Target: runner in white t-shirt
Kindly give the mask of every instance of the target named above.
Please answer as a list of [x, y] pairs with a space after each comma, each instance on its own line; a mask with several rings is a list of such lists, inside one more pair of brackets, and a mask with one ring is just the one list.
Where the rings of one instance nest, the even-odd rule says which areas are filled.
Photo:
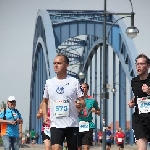
[[[79, 127], [78, 118], [78, 111], [85, 107], [85, 103], [83, 97], [83, 93], [80, 86], [79, 82], [76, 78], [68, 76], [67, 75], [67, 68], [69, 64], [69, 59], [64, 55], [60, 54], [55, 57], [54, 62], [54, 70], [57, 75], [57, 76], [51, 79], [47, 80], [46, 81], [43, 98], [43, 113], [45, 123], [47, 120], [47, 103], [49, 99], [50, 101], [50, 117], [51, 123], [50, 121], [51, 131], [51, 141], [52, 149], [59, 150], [61, 149], [61, 145], [63, 145], [64, 138], [66, 137], [69, 150], [77, 150], [78, 145], [77, 144], [77, 139], [79, 130], [78, 125]], [[76, 99], [79, 99], [78, 104], [76, 100]]]

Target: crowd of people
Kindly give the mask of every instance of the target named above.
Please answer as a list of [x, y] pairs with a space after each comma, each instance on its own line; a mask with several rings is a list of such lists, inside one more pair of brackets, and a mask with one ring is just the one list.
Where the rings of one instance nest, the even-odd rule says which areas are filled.
[[[73, 150], [81, 150], [83, 145], [84, 150], [89, 150], [92, 145], [93, 139], [93, 130], [95, 127], [95, 125], [92, 120], [93, 120], [92, 113], [95, 113], [96, 115], [100, 115], [100, 109], [98, 106], [98, 102], [92, 97], [88, 95], [89, 85], [86, 83], [79, 83], [78, 79], [71, 77], [67, 75], [67, 68], [69, 65], [69, 59], [65, 55], [59, 54], [55, 57], [53, 64], [56, 77], [46, 80], [46, 82], [44, 90], [43, 99], [39, 107], [37, 114], [37, 119], [43, 118], [43, 125], [41, 131], [42, 139], [45, 145], [45, 150], [62, 150], [64, 143], [64, 149]], [[134, 96], [132, 100], [130, 100], [128, 104], [130, 108], [135, 108], [132, 120], [134, 132], [137, 143], [138, 150], [147, 150], [147, 143], [150, 139], [150, 112], [149, 114], [150, 106], [150, 75], [148, 72], [150, 65], [150, 60], [145, 54], [141, 54], [135, 59], [138, 76], [133, 78], [131, 82], [131, 85]], [[16, 100], [14, 96], [9, 96], [7, 103], [8, 107], [1, 110], [0, 114], [1, 134], [5, 150], [19, 150], [19, 139], [22, 135], [22, 130], [21, 126], [23, 122], [21, 115], [16, 108]], [[109, 150], [111, 149], [112, 139], [114, 139], [117, 145], [119, 150], [122, 150], [124, 147], [124, 139], [127, 138], [120, 127], [114, 136], [112, 136], [111, 127], [106, 127], [106, 149]], [[102, 146], [103, 141], [103, 137], [102, 133], [99, 133], [98, 136], [99, 145]], [[30, 132], [30, 137], [32, 141], [32, 144], [34, 144], [35, 136], [35, 132], [34, 130]]]
[[26, 144], [30, 144], [31, 143], [33, 147], [35, 145], [33, 144], [38, 144], [39, 137], [39, 133], [37, 131], [36, 133], [34, 129], [30, 130], [32, 131], [26, 133], [25, 135], [25, 139], [23, 143]]
[[[126, 143], [125, 142], [126, 136], [124, 132], [122, 130], [120, 126], [114, 135], [113, 132], [112, 134], [111, 127], [107, 126], [109, 127], [106, 127], [106, 150], [111, 150], [111, 146], [115, 144], [118, 146], [118, 150], [123, 150], [124, 148], [124, 144], [128, 144]], [[97, 134], [97, 140], [96, 142], [94, 141], [95, 144], [97, 141], [99, 146], [100, 146], [100, 150], [102, 148], [103, 134], [100, 130]], [[95, 141], [96, 139], [94, 138]]]

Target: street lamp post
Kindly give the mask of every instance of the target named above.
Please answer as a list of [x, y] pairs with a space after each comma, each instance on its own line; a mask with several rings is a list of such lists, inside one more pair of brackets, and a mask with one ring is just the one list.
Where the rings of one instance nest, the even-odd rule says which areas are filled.
[[27, 125], [29, 125], [29, 122], [27, 122], [26, 125], [26, 132], [26, 134], [29, 129], [29, 126], [28, 127]]
[[[121, 119], [124, 119], [124, 123], [123, 124], [119, 124], [119, 125], [123, 130], [125, 134], [126, 132], [126, 124], [127, 118], [126, 109], [126, 105], [124, 105], [124, 109], [122, 111], [124, 110], [125, 111], [124, 115], [126, 115]], [[125, 100], [125, 104], [126, 102], [126, 89], [125, 90], [126, 87], [125, 85], [125, 89], [124, 86], [123, 88], [121, 84], [126, 84], [126, 82], [116, 82], [112, 85], [118, 85], [123, 91], [124, 96]], [[111, 91], [114, 95], [117, 91], [117, 90], [114, 86], [111, 90]], [[114, 127], [116, 124], [114, 121], [115, 121], [117, 120], [113, 120], [113, 123]], [[119, 114], [119, 121], [121, 121], [120, 116]], [[119, 95], [119, 99], [120, 101], [120, 97]], [[118, 108], [121, 109], [120, 107]], [[118, 105], [120, 106], [120, 104]], [[121, 112], [120, 110], [119, 112]]]
[[[107, 46], [106, 45], [106, 40], [110, 37], [106, 37], [106, 19], [107, 15], [106, 8], [106, 0], [104, 0], [104, 12], [103, 29], [103, 93], [101, 93], [102, 97], [101, 97], [103, 100], [103, 150], [106, 150], [106, 132], [105, 127], [106, 129], [107, 122], [105, 122], [107, 115], [106, 109], [107, 105], [106, 107], [107, 102], [106, 102], [108, 98], [108, 93], [106, 88], [107, 78], [106, 80], [107, 68], [107, 64], [108, 66], [106, 59], [107, 61], [106, 56], [106, 50]], [[136, 37], [137, 33], [139, 32], [137, 28], [135, 27], [134, 26], [134, 14], [132, 5], [131, 0], [129, 0], [131, 4], [132, 10], [132, 12], [130, 13], [109, 13], [107, 14], [123, 15], [130, 15], [131, 17], [131, 27], [127, 28], [126, 32], [129, 37], [132, 38]]]

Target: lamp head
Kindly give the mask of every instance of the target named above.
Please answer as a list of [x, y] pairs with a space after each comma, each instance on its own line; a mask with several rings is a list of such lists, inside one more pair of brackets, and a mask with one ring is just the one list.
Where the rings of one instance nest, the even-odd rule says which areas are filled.
[[127, 36], [131, 38], [135, 38], [139, 32], [139, 31], [136, 27], [132, 26], [130, 28], [129, 26], [126, 30]]
[[116, 93], [117, 91], [117, 89], [116, 88], [112, 88], [111, 91], [112, 93]]
[[79, 72], [78, 74], [80, 81], [82, 78], [83, 80], [85, 76], [84, 72]]

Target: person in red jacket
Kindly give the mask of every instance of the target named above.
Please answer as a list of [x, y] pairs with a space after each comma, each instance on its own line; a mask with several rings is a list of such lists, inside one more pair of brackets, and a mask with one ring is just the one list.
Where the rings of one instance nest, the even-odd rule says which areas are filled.
[[101, 149], [102, 145], [102, 138], [103, 134], [100, 130], [98, 133], [98, 143]]
[[116, 142], [118, 146], [118, 150], [123, 150], [124, 148], [124, 140], [125, 136], [124, 131], [123, 133], [121, 127], [119, 127], [118, 132], [117, 131], [115, 138], [116, 136]]

